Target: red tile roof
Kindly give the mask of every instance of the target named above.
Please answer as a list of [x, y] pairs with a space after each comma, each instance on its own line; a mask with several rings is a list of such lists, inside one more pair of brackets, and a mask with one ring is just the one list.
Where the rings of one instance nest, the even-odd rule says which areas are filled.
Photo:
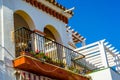
[[[24, 1], [39, 9], [40, 9], [45, 12], [53, 16], [54, 17], [55, 17], [60, 20], [67, 24], [68, 22], [68, 18], [64, 15], [60, 13], [53, 9], [52, 9], [46, 5], [41, 3], [42, 2], [40, 2], [36, 0], [22, 0]], [[61, 9], [66, 10], [66, 8], [61, 5], [54, 0], [45, 0], [60, 8]], [[70, 11], [66, 12], [71, 15], [72, 15], [72, 11], [68, 12]]]
[[[67, 8], [65, 8], [65, 7], [54, 0], [45, 0], [47, 1], [60, 8], [64, 10], [67, 10]], [[72, 11], [68, 11], [70, 12], [66, 12], [68, 13], [72, 15], [73, 15], [73, 12]]]

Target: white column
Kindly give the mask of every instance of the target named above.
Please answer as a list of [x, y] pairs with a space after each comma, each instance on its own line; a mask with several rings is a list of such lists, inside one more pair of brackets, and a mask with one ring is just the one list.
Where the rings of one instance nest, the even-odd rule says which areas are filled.
[[11, 2], [8, 0], [1, 0], [3, 1], [2, 12], [2, 28], [1, 26], [2, 30], [2, 45], [3, 49], [1, 50], [3, 50], [2, 54], [3, 52], [4, 64], [4, 71], [3, 80], [15, 80], [14, 70], [15, 69], [11, 67], [13, 67], [12, 61], [15, 57], [15, 44], [12, 39], [12, 35], [11, 32], [14, 31], [14, 22], [13, 11], [11, 7], [13, 6], [13, 3], [8, 3], [8, 1]]
[[[3, 22], [2, 29], [2, 42], [3, 46], [5, 49], [4, 48], [5, 53], [4, 51], [4, 56], [10, 58], [12, 60], [15, 56], [15, 42], [11, 39], [13, 39], [12, 36], [13, 36], [12, 33], [14, 30], [14, 18], [13, 14], [14, 14], [12, 9], [7, 7], [10, 7], [8, 6], [7, 6], [6, 2], [7, 0], [6, 1], [2, 0], [4, 1], [3, 4], [3, 16], [2, 14], [3, 18], [2, 24]], [[11, 4], [12, 6], [12, 3], [8, 3]]]
[[1, 55], [0, 56], [0, 60], [3, 60], [3, 48], [2, 48], [4, 44], [3, 39], [4, 35], [3, 37], [3, 4], [2, 0], [0, 0], [0, 51]]
[[5, 72], [4, 63], [4, 53], [3, 55], [4, 52], [4, 48], [3, 50], [4, 43], [3, 38], [4, 40], [3, 29], [3, 2], [4, 1], [0, 0], [0, 76], [1, 80], [5, 80], [4, 77]]
[[85, 46], [86, 44], [85, 40], [82, 41], [82, 46]]
[[68, 30], [68, 35], [69, 41], [73, 43], [72, 36], [72, 30]]
[[100, 41], [99, 43], [100, 53], [102, 59], [102, 63], [104, 67], [104, 68], [108, 68], [109, 67], [108, 63], [107, 56], [104, 46], [103, 42], [104, 44], [104, 41]]

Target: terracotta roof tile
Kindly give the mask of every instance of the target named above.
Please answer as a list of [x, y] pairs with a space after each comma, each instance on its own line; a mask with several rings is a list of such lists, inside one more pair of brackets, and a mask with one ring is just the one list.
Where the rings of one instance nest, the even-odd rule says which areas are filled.
[[[66, 8], [54, 0], [45, 0], [47, 1], [60, 8], [64, 10], [67, 10], [67, 8]], [[66, 12], [72, 15], [75, 14], [71, 11], [68, 11], [70, 12]]]
[[[43, 4], [36, 0], [22, 0], [25, 1], [33, 6], [34, 6], [39, 9], [40, 9], [45, 12], [53, 16], [54, 17], [55, 17], [60, 20], [67, 24], [68, 22], [68, 18], [55, 10], [50, 8], [44, 4]], [[59, 4], [55, 2], [54, 1], [54, 5], [61, 5]], [[48, 1], [49, 0], [47, 0], [47, 1]], [[53, 2], [52, 1], [52, 3], [53, 3]]]

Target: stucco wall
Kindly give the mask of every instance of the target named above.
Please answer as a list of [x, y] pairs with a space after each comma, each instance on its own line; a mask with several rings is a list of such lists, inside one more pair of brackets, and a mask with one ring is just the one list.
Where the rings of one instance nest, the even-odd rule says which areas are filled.
[[103, 70], [89, 74], [92, 78], [94, 80], [120, 80], [120, 74], [116, 73], [116, 72], [109, 68], [104, 70]]
[[3, 80], [4, 69], [3, 68], [3, 57], [2, 44], [2, 26], [3, 28], [2, 24], [3, 26], [2, 21], [2, 0], [0, 0], [0, 80]]
[[[66, 24], [52, 16], [46, 13], [41, 10], [34, 7], [24, 1], [20, 0], [15, 1], [17, 0], [4, 0], [4, 5], [8, 7], [12, 10], [13, 13], [19, 10], [21, 10], [28, 14], [33, 21], [34, 25], [30, 26], [32, 27], [36, 27], [35, 28], [40, 30], [43, 31], [45, 26], [47, 25], [51, 25], [55, 27], [55, 28], [59, 33], [62, 41], [64, 45], [67, 45], [68, 40], [66, 38], [67, 34], [66, 36], [66, 30], [65, 26]], [[30, 23], [27, 25], [32, 25]], [[14, 29], [14, 26], [13, 27]]]
[[19, 0], [15, 1], [13, 0], [14, 2], [14, 6], [15, 6], [13, 11], [15, 12], [15, 11], [19, 10], [23, 10], [24, 11], [30, 16], [34, 23], [36, 29], [38, 29], [42, 31], [43, 31], [45, 26], [47, 25], [51, 25], [55, 27], [55, 28], [59, 33], [61, 37], [62, 41], [66, 46], [68, 44], [65, 42], [69, 41], [66, 39], [67, 34], [66, 36], [66, 31], [65, 26], [66, 24], [52, 16], [48, 14], [47, 14], [41, 10], [34, 7], [27, 3], [22, 1], [23, 0]]
[[[0, 78], [0, 80], [15, 80], [15, 76], [14, 71], [12, 64], [12, 60], [14, 59], [15, 55], [15, 47], [14, 43], [15, 44], [12, 38], [13, 37], [12, 32], [13, 30], [14, 32], [14, 15], [13, 17], [15, 11], [21, 10], [25, 12], [25, 13], [29, 15], [29, 16], [33, 22], [35, 24], [31, 24], [31, 22], [30, 21], [28, 25], [32, 28], [30, 29], [34, 29], [35, 28], [40, 30], [43, 31], [45, 26], [47, 25], [51, 25], [54, 26], [54, 27], [58, 32], [59, 33], [63, 44], [67, 46], [67, 44], [68, 40], [66, 38], [67, 34], [66, 36], [66, 31], [65, 26], [66, 24], [50, 15], [45, 13], [38, 9], [25, 2], [22, 0], [0, 0], [0, 9], [1, 7], [1, 3], [2, 3], [1, 1], [3, 1], [3, 13], [1, 16], [1, 9], [0, 11], [0, 23], [1, 23], [0, 26], [0, 42], [4, 48], [3, 47], [1, 51], [0, 49], [1, 52], [2, 50], [2, 56], [4, 56], [4, 64], [0, 65], [0, 67], [2, 67], [4, 71], [3, 75], [3, 79]], [[2, 75], [1, 71], [0, 73], [0, 77]], [[2, 22], [1, 21], [2, 19], [4, 21]], [[3, 18], [1, 18], [2, 15]], [[2, 25], [2, 28], [1, 26]]]
[[[92, 72], [94, 73], [89, 74], [92, 78], [92, 80], [112, 80], [111, 75], [110, 69], [109, 68], [107, 69], [96, 72]], [[114, 80], [116, 80], [115, 78]]]
[[[0, 0], [0, 45], [2, 45], [2, 1]], [[0, 46], [0, 53], [2, 54], [2, 49]], [[1, 54], [0, 59], [2, 59], [2, 56]]]
[[4, 80], [15, 80], [15, 78], [14, 73], [13, 75], [14, 69], [12, 68], [13, 66], [12, 65], [12, 61], [14, 58], [15, 51], [14, 53], [15, 49], [14, 48], [14, 41], [13, 43], [12, 38], [11, 34], [12, 36], [11, 32], [14, 30], [13, 25], [14, 27], [13, 20], [13, 9], [12, 11], [11, 7], [7, 7], [6, 3], [8, 4], [10, 1], [8, 2], [4, 2], [5, 1], [7, 0], [3, 0], [3, 6], [2, 9], [3, 9], [2, 20], [2, 43], [1, 41], [2, 45], [2, 56], [4, 57], [4, 61], [2, 67], [4, 72], [3, 73], [3, 77], [2, 75], [3, 79]]
[[3, 78], [4, 71], [3, 64], [4, 63], [0, 62], [0, 80], [5, 80], [3, 79], [4, 77]]
[[3, 36], [5, 36], [4, 39], [5, 46], [8, 47], [6, 48], [12, 51], [10, 52], [14, 54], [14, 42], [12, 42], [11, 37], [11, 31], [15, 30], [14, 29], [14, 18], [13, 16], [14, 12], [19, 11], [17, 10], [21, 10], [23, 11], [27, 14], [29, 15], [32, 20], [34, 24], [29, 23], [28, 26], [29, 24], [32, 28], [33, 30], [33, 27], [42, 31], [43, 31], [45, 26], [47, 25], [51, 25], [54, 26], [54, 27], [58, 32], [60, 35], [62, 41], [61, 42], [65, 45], [67, 46], [68, 40], [65, 38], [67, 37], [66, 30], [65, 26], [66, 24], [52, 16], [34, 7], [27, 3], [22, 0], [3, 0], [4, 7], [3, 8], [3, 14], [4, 12], [3, 17], [4, 22], [3, 25], [4, 27], [3, 32], [4, 32]]

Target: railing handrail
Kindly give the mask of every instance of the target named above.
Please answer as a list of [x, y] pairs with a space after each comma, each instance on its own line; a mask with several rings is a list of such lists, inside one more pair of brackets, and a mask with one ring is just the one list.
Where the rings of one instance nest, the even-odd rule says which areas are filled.
[[[47, 59], [49, 59], [49, 61], [50, 61], [54, 61], [49, 63], [53, 64], [51, 63], [58, 63], [56, 64], [54, 65], [60, 65], [58, 64], [59, 62], [61, 66], [61, 64], [68, 66], [66, 67], [74, 66], [77, 72], [77, 69], [79, 69], [78, 66], [83, 68], [83, 66], [87, 66], [86, 65], [86, 63], [82, 64], [84, 65], [82, 66], [79, 65], [81, 64], [76, 64], [85, 57], [85, 55], [78, 52], [79, 51], [74, 51], [74, 50], [62, 44], [52, 40], [38, 33], [33, 30], [33, 31], [29, 29], [24, 27], [21, 27], [15, 30], [16, 35], [15, 33], [15, 37], [16, 41], [15, 39], [16, 45], [15, 43], [16, 49], [16, 57], [18, 57], [23, 53], [21, 52], [25, 52], [22, 54], [26, 53], [26, 55], [31, 56], [31, 54], [34, 58], [41, 59], [41, 56], [48, 57], [48, 58], [46, 58], [46, 61], [48, 61]], [[86, 69], [88, 68], [84, 67], [86, 71]], [[48, 43], [50, 42], [51, 44]], [[48, 49], [48, 53], [47, 51]], [[51, 49], [53, 50], [50, 50]]]
[[76, 51], [74, 51], [74, 50], [67, 47], [62, 44], [52, 40], [46, 37], [43, 37], [45, 36], [38, 34], [40, 33], [34, 33], [36, 32], [32, 31], [29, 29], [25, 27], [21, 27], [17, 29], [16, 28], [15, 32], [18, 30], [22, 29], [22, 28], [31, 32], [32, 33], [33, 33], [45, 38], [46, 39], [51, 41], [61, 46], [65, 47], [65, 48], [70, 50], [78, 54], [79, 55], [80, 55], [84, 58], [86, 56]]

